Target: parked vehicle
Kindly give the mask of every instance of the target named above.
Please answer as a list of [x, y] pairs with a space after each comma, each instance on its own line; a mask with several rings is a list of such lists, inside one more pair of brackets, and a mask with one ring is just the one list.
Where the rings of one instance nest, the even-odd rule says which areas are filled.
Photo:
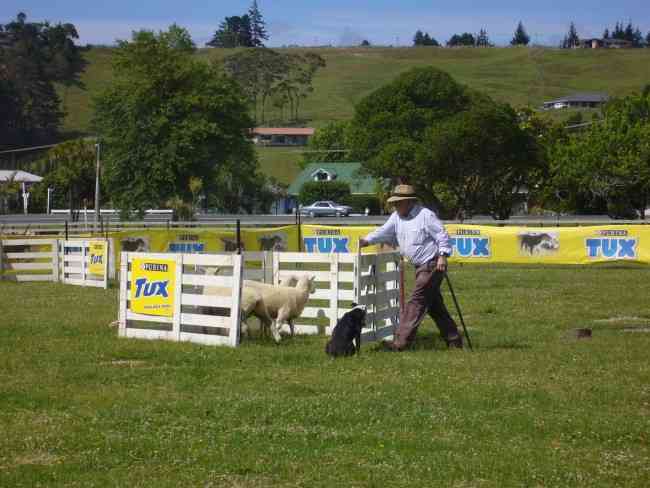
[[308, 206], [300, 206], [300, 213], [303, 215], [308, 215], [309, 217], [326, 216], [348, 216], [352, 211], [352, 207], [344, 205], [340, 205], [332, 201], [318, 201]]

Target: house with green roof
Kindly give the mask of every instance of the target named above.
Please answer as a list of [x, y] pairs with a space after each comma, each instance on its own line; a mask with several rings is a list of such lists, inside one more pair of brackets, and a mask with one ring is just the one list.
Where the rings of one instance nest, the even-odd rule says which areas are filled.
[[288, 194], [293, 197], [297, 197], [304, 183], [311, 181], [343, 181], [349, 184], [352, 195], [374, 195], [376, 192], [376, 180], [370, 176], [360, 175], [361, 163], [355, 162], [318, 162], [308, 164], [305, 168], [296, 178], [291, 184], [288, 189]]
[[287, 190], [288, 198], [285, 204], [288, 211], [296, 208], [297, 204], [297, 198], [303, 185], [307, 182], [314, 181], [342, 181], [348, 183], [350, 187], [351, 195], [370, 196], [376, 195], [376, 179], [372, 177], [360, 174], [361, 167], [361, 163], [357, 162], [314, 162], [307, 165], [291, 184]]

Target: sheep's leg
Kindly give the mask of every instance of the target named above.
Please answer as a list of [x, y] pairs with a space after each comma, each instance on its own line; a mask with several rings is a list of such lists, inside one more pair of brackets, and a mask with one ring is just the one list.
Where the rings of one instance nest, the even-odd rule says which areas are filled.
[[278, 318], [272, 322], [270, 327], [272, 335], [276, 343], [279, 343], [281, 340], [280, 329], [282, 325], [282, 321]]
[[289, 325], [290, 329], [290, 333], [293, 338], [295, 335], [295, 330], [293, 320], [287, 320], [287, 322]]

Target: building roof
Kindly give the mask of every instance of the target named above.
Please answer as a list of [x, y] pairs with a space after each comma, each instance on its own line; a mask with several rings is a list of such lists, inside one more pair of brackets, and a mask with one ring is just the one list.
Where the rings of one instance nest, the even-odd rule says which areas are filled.
[[42, 177], [20, 170], [0, 170], [0, 182], [4, 182], [11, 181], [22, 183], [22, 182], [29, 183], [36, 183], [42, 181]]
[[285, 128], [276, 128], [258, 127], [251, 130], [252, 133], [256, 135], [289, 135], [298, 136], [302, 135], [307, 136], [311, 136], [315, 133], [313, 128], [291, 128], [293, 127]]
[[289, 186], [288, 191], [288, 195], [298, 195], [303, 184], [309, 181], [314, 181], [313, 175], [320, 170], [336, 175], [335, 181], [343, 181], [350, 184], [350, 189], [352, 194], [374, 194], [376, 181], [373, 177], [358, 175], [361, 168], [361, 163], [355, 162], [339, 162], [335, 163], [329, 162], [318, 162], [308, 164]]
[[603, 103], [609, 100], [609, 96], [605, 93], [599, 92], [583, 92], [579, 93], [575, 93], [564, 97], [549, 101], [545, 102], [545, 104], [566, 103], [579, 103], [588, 102]]

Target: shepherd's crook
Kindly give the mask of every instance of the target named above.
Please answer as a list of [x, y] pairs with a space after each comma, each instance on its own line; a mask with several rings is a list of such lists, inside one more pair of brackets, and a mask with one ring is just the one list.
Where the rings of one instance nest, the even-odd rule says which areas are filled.
[[468, 345], [470, 350], [473, 351], [471, 342], [460, 308], [457, 300], [450, 280], [447, 272], [445, 272], [445, 277], [447, 281], [452, 297], [459, 315], [460, 319]]

